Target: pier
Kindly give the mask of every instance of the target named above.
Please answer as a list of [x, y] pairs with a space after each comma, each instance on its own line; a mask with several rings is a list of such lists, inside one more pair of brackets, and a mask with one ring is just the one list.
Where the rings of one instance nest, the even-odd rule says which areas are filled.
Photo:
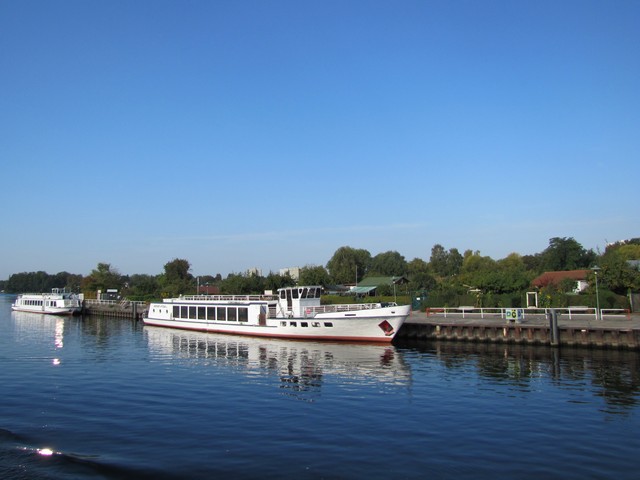
[[623, 312], [618, 312], [606, 315], [599, 311], [599, 316], [595, 314], [561, 309], [555, 310], [555, 321], [548, 312], [525, 313], [520, 318], [512, 319], [503, 312], [482, 312], [469, 308], [445, 311], [441, 309], [427, 312], [413, 312], [401, 328], [397, 335], [397, 339], [458, 341], [542, 345], [550, 345], [555, 347], [572, 346], [640, 350], [640, 315]]
[[100, 315], [119, 318], [128, 318], [140, 321], [146, 308], [146, 303], [124, 300], [101, 300], [85, 299], [82, 304], [82, 313], [89, 315]]

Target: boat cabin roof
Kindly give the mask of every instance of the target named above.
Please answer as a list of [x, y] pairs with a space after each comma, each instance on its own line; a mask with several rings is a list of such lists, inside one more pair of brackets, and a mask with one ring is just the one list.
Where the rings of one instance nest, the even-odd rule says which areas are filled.
[[288, 297], [294, 299], [301, 298], [301, 299], [310, 298], [308, 299], [316, 298], [320, 299], [322, 291], [322, 286], [295, 286], [291, 287], [284, 287], [278, 289], [279, 298], [284, 299]]

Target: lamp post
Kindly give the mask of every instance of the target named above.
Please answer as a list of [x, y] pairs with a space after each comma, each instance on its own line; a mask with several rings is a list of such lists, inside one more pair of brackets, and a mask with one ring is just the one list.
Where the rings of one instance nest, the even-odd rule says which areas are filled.
[[596, 266], [592, 267], [592, 269], [594, 272], [595, 277], [596, 295], [596, 318], [597, 320], [601, 320], [601, 316], [599, 299], [598, 278], [598, 272], [600, 271], [600, 267]]

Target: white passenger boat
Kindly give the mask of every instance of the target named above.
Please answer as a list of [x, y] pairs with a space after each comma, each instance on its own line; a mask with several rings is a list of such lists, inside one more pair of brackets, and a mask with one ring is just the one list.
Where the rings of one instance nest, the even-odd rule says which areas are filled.
[[298, 286], [278, 289], [278, 295], [197, 295], [166, 299], [161, 303], [151, 303], [143, 319], [145, 324], [157, 326], [199, 331], [268, 337], [383, 342], [391, 342], [410, 312], [410, 305], [400, 306], [393, 304], [371, 303], [340, 305], [320, 305], [321, 286]]
[[58, 315], [72, 315], [80, 312], [82, 307], [81, 299], [79, 295], [68, 292], [64, 289], [54, 288], [51, 293], [42, 293], [36, 294], [30, 293], [19, 295], [12, 305], [12, 310], [17, 311]]

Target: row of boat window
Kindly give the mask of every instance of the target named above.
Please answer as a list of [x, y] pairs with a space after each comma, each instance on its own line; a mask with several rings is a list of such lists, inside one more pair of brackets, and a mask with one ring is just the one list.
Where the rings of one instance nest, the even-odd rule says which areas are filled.
[[173, 305], [173, 318], [205, 320], [214, 321], [248, 322], [248, 308], [231, 306], [227, 307], [223, 306], [196, 306]]
[[30, 300], [26, 299], [28, 300], [22, 300], [22, 305], [29, 306], [42, 306], [43, 304], [43, 300]]
[[[316, 327], [316, 328], [321, 326], [321, 322], [311, 322], [301, 321], [303, 322], [299, 322], [300, 323], [300, 327], [309, 327], [310, 324], [311, 326], [312, 327]], [[281, 321], [280, 324], [283, 328], [287, 326], [295, 327], [299, 326], [297, 321]], [[323, 322], [324, 327], [333, 327], [333, 323], [331, 322]]]
[[283, 299], [291, 298], [295, 299], [302, 298], [300, 299], [313, 298], [321, 298], [321, 287], [294, 287], [292, 288], [286, 288], [280, 290], [280, 298]]

